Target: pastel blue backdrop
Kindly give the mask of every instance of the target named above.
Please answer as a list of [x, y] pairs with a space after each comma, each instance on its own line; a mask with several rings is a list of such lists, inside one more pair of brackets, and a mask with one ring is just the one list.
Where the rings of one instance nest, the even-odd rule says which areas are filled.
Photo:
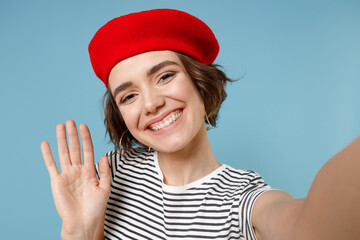
[[116, 0], [98, 1], [92, 0], [82, 1], [0, 0], [0, 103], [1, 115], [0, 134], [1, 159], [0, 235], [2, 239], [59, 239], [61, 223], [53, 203], [48, 175], [40, 151], [40, 141], [49, 140], [54, 153], [57, 152], [55, 133], [56, 124], [71, 119], [89, 126], [94, 140], [96, 160], [112, 148], [104, 137], [103, 117], [100, 102], [105, 89], [93, 72], [88, 58], [87, 46], [95, 31], [112, 18], [132, 12], [156, 8], [173, 8], [186, 11], [205, 21], [213, 30], [222, 48], [215, 63], [222, 64], [226, 72], [232, 78], [244, 77], [240, 81], [228, 86], [228, 97], [221, 110], [218, 128], [209, 132], [214, 152], [219, 161], [240, 168], [258, 171], [272, 187], [284, 190], [297, 197], [305, 197], [316, 173], [327, 160], [354, 139], [360, 132], [360, 4], [359, 0], [295, 1], [264, 0], [212, 1], [132, 1]]

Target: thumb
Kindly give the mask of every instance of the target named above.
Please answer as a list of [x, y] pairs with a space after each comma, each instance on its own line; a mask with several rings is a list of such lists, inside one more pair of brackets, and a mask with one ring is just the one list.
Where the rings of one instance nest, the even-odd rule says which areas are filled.
[[111, 180], [110, 174], [110, 170], [107, 156], [104, 156], [100, 159], [99, 164], [99, 172], [100, 176], [99, 187], [105, 190], [110, 191], [110, 178]]

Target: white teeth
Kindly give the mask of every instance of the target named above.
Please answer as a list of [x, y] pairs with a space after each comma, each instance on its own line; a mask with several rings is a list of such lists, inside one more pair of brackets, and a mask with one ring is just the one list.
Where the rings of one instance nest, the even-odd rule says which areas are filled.
[[153, 131], [157, 131], [167, 126], [168, 126], [174, 122], [178, 119], [179, 119], [182, 114], [182, 112], [178, 110], [179, 111], [176, 111], [167, 116], [166, 118], [161, 121], [158, 122], [150, 125], [150, 127]]

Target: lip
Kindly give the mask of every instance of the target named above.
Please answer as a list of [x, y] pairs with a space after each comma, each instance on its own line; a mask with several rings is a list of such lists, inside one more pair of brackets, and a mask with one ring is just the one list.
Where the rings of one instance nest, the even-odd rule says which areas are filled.
[[148, 129], [150, 126], [152, 124], [160, 121], [167, 117], [169, 114], [175, 111], [179, 110], [183, 111], [183, 109], [181, 108], [175, 108], [177, 109], [173, 109], [165, 112], [159, 116], [148, 121], [145, 125], [145, 129]]
[[184, 117], [186, 109], [185, 111], [185, 108], [182, 112], [181, 116], [176, 121], [169, 125], [159, 130], [155, 131], [153, 131], [149, 128], [146, 129], [146, 132], [150, 133], [149, 134], [157, 136], [162, 135], [168, 134], [170, 132], [180, 124], [181, 124], [182, 121]]

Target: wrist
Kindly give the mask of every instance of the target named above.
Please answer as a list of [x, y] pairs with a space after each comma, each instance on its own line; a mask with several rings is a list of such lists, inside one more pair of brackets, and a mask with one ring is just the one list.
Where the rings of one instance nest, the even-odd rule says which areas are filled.
[[75, 229], [67, 228], [64, 226], [62, 226], [61, 233], [61, 239], [64, 240], [93, 240], [95, 232], [92, 230], [88, 230], [79, 228]]

